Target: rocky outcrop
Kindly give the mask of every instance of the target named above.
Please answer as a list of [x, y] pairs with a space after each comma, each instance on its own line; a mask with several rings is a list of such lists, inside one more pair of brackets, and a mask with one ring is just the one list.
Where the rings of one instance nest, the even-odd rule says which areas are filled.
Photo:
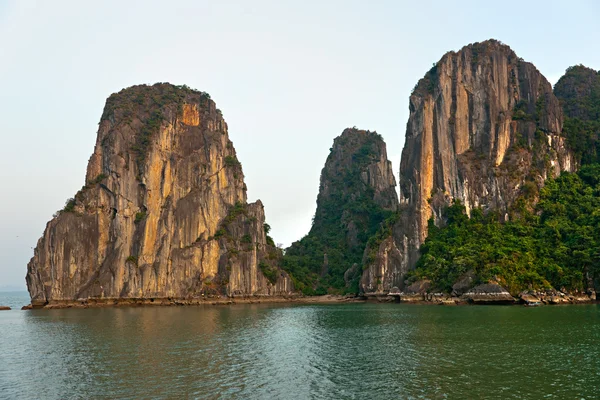
[[7, 310], [11, 310], [11, 308], [7, 306], [0, 306], [0, 311]]
[[[375, 132], [349, 128], [336, 138], [321, 174], [317, 206], [312, 226], [309, 234], [286, 250], [284, 265], [291, 271], [308, 270], [312, 273], [318, 275], [323, 287], [332, 287], [339, 290], [355, 285], [357, 289], [362, 270], [361, 265], [366, 244], [370, 237], [378, 230], [381, 223], [398, 209], [398, 197], [395, 189], [396, 183], [383, 139]], [[321, 284], [313, 281], [309, 283], [308, 276], [305, 283], [308, 287]], [[307, 276], [306, 272], [298, 272], [298, 276], [302, 275]], [[311, 293], [309, 288], [304, 293]]]
[[577, 304], [595, 302], [596, 300], [596, 292], [591, 289], [585, 292], [577, 291], [571, 293], [559, 291], [554, 289], [543, 291], [525, 291], [519, 294], [519, 298], [521, 302], [527, 305], [536, 305], [547, 304], [551, 305], [558, 304]]
[[405, 273], [414, 267], [419, 257], [418, 249], [425, 239], [430, 217], [438, 225], [444, 224], [442, 210], [453, 200], [460, 200], [466, 207], [468, 214], [474, 208], [497, 212], [503, 219], [508, 219], [511, 212], [518, 212], [513, 206], [516, 200], [523, 195], [529, 196], [534, 202], [539, 188], [547, 178], [556, 176], [562, 171], [573, 171], [577, 164], [561, 133], [563, 122], [561, 107], [549, 83], [533, 65], [520, 59], [509, 47], [496, 40], [468, 45], [457, 52], [448, 52], [416, 85], [410, 98], [410, 112], [400, 170], [400, 199], [402, 216], [392, 229], [388, 239], [379, 243], [374, 260], [367, 265], [361, 283], [363, 292], [388, 292], [394, 285], [403, 290]]
[[508, 291], [498, 284], [481, 284], [471, 289], [466, 293], [461, 296], [461, 300], [476, 304], [513, 304], [516, 300], [512, 297]]
[[[341, 135], [334, 139], [334, 142], [321, 174], [319, 192], [317, 199], [317, 209], [315, 217], [315, 225], [319, 225], [327, 216], [325, 214], [328, 204], [335, 202], [337, 197], [344, 197], [351, 201], [367, 195], [372, 202], [383, 209], [393, 211], [398, 210], [398, 197], [396, 191], [396, 182], [392, 169], [391, 163], [387, 158], [387, 152], [385, 143], [380, 135], [376, 132], [361, 130], [354, 128], [348, 128], [343, 131]], [[353, 233], [351, 228], [348, 233], [353, 236], [346, 238], [350, 242], [355, 241]], [[347, 211], [346, 215], [350, 216], [351, 212]]]
[[577, 65], [567, 69], [566, 73], [559, 79], [554, 88], [554, 92], [561, 104], [566, 117], [574, 118], [578, 118], [582, 120], [598, 120], [599, 116], [596, 104], [600, 95], [600, 71], [596, 71], [582, 65]]
[[592, 164], [600, 162], [600, 155], [598, 150], [600, 143], [600, 72], [581, 65], [568, 68], [566, 72], [555, 85], [554, 92], [561, 104], [565, 117], [563, 132], [570, 146], [574, 151], [578, 161], [582, 164]]
[[215, 104], [206, 93], [167, 84], [157, 84], [153, 86], [133, 86], [109, 97], [101, 119], [95, 147], [87, 168], [86, 184], [48, 224], [29, 264], [26, 280], [33, 303], [94, 298], [191, 298], [204, 295], [266, 295], [287, 294], [293, 290], [289, 276], [277, 267], [280, 255], [265, 231], [263, 204], [259, 201], [248, 205], [242, 168], [228, 135], [227, 125]]
[[474, 271], [469, 271], [462, 276], [453, 284], [452, 289], [452, 295], [459, 296], [463, 294], [473, 287], [477, 277]]

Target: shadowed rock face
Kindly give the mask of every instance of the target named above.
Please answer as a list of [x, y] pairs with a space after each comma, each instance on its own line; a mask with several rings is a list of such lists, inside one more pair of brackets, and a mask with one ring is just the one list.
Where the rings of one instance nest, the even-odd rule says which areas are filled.
[[462, 201], [468, 211], [479, 206], [485, 211], [494, 210], [507, 219], [515, 200], [523, 193], [523, 185], [540, 187], [546, 178], [557, 176], [562, 171], [573, 171], [576, 167], [572, 152], [567, 149], [561, 133], [563, 121], [561, 108], [550, 84], [533, 65], [522, 60], [507, 46], [493, 40], [467, 46], [456, 52], [449, 52], [419, 81], [410, 98], [410, 112], [400, 170], [400, 198], [402, 217], [393, 229], [392, 235], [379, 246], [375, 263], [367, 266], [360, 284], [364, 292], [385, 292], [396, 286], [402, 288], [404, 274], [414, 267], [419, 256], [418, 247], [426, 239], [428, 220], [432, 217], [437, 225], [442, 224], [442, 209], [454, 199]]
[[[330, 153], [322, 170], [314, 226], [318, 227], [327, 217], [328, 210], [327, 206], [340, 196], [351, 201], [363, 195], [375, 204], [385, 210], [394, 211], [398, 210], [398, 197], [395, 190], [396, 182], [392, 169], [391, 163], [387, 158], [386, 144], [378, 133], [374, 132], [349, 128], [344, 130], [342, 134], [335, 139]], [[347, 211], [349, 219], [358, 216], [349, 211]], [[360, 168], [355, 170], [357, 164]], [[354, 241], [350, 237], [349, 242]]]
[[276, 267], [280, 255], [273, 245], [268, 243], [264, 227], [264, 212], [262, 202], [247, 204], [243, 173], [220, 112], [207, 94], [167, 84], [157, 84], [153, 86], [135, 86], [114, 94], [108, 99], [99, 127], [96, 145], [87, 167], [86, 184], [70, 203], [48, 223], [28, 265], [27, 282], [32, 301], [43, 302], [104, 296], [119, 298], [164, 297], [183, 298], [205, 294], [284, 294], [292, 291], [290, 278]]
[[566, 73], [559, 79], [554, 88], [554, 92], [561, 104], [565, 118], [563, 134], [567, 139], [570, 146], [576, 154], [577, 160], [584, 164], [592, 164], [600, 162], [600, 155], [598, 151], [600, 139], [598, 132], [600, 132], [600, 72], [581, 65], [577, 65], [567, 69]]
[[596, 71], [582, 65], [578, 65], [569, 68], [556, 84], [554, 90], [555, 94], [561, 102], [562, 107], [566, 117], [574, 118], [578, 118], [582, 120], [598, 120], [599, 118], [597, 107], [594, 103], [600, 96], [600, 71]]
[[[291, 245], [286, 252], [286, 268], [293, 272], [304, 268], [321, 278], [325, 287], [332, 287], [336, 289], [353, 286], [357, 289], [361, 271], [360, 266], [366, 244], [372, 234], [376, 232], [381, 222], [398, 210], [398, 196], [396, 190], [396, 183], [387, 154], [385, 142], [378, 133], [354, 128], [347, 128], [336, 138], [321, 173], [319, 192], [317, 199], [317, 207], [311, 229], [308, 235]], [[315, 282], [305, 282], [307, 287]]]

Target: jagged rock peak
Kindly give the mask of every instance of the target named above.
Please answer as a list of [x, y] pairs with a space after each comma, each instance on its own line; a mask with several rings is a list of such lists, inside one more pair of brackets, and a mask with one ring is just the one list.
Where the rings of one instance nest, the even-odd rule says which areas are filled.
[[[338, 179], [345, 173], [344, 179], [357, 177], [356, 184], [360, 186], [353, 188], [359, 191], [372, 190], [372, 198], [375, 203], [385, 209], [396, 210], [398, 206], [398, 201], [395, 189], [396, 181], [392, 171], [391, 163], [387, 158], [386, 144], [381, 136], [376, 131], [362, 130], [355, 128], [347, 128], [335, 139], [325, 165], [322, 171], [319, 194], [317, 204], [322, 203], [332, 196], [332, 187], [335, 187], [334, 195], [347, 190], [343, 186], [350, 182]], [[350, 170], [356, 172], [356, 176], [349, 177]]]
[[437, 78], [437, 69], [438, 65], [442, 64], [448, 60], [452, 60], [457, 57], [462, 58], [475, 68], [478, 65], [493, 61], [488, 58], [491, 56], [496, 57], [500, 56], [512, 60], [517, 60], [518, 58], [514, 51], [507, 45], [495, 39], [489, 39], [485, 41], [472, 43], [462, 47], [459, 51], [448, 51], [418, 82], [413, 89], [412, 95], [419, 95], [424, 96], [428, 94], [433, 94]]
[[280, 255], [264, 229], [264, 211], [261, 203], [247, 204], [242, 168], [228, 135], [225, 121], [208, 94], [188, 88], [164, 84], [133, 86], [109, 97], [102, 115], [95, 147], [87, 168], [86, 184], [48, 224], [28, 266], [27, 282], [32, 301], [40, 303], [102, 297], [119, 298], [184, 298], [212, 294], [273, 294], [291, 291], [291, 281], [275, 266]]
[[[447, 53], [426, 75], [410, 98], [410, 116], [407, 126], [406, 140], [401, 162], [400, 193], [401, 202], [417, 205], [424, 210], [420, 223], [421, 242], [425, 236], [427, 220], [431, 214], [428, 200], [439, 190], [450, 197], [463, 200], [467, 207], [491, 207], [505, 213], [514, 198], [515, 187], [530, 173], [531, 165], [519, 179], [498, 182], [492, 169], [514, 164], [511, 160], [504, 164], [509, 149], [521, 144], [531, 147], [537, 138], [548, 142], [557, 152], [552, 168], [542, 168], [538, 181], [543, 181], [548, 173], [555, 176], [562, 170], [574, 169], [571, 157], [565, 153], [561, 134], [563, 118], [559, 102], [553, 94], [551, 85], [533, 65], [522, 60], [507, 46], [495, 40], [465, 46], [460, 51]], [[506, 183], [499, 193], [497, 183]]]
[[582, 65], [577, 65], [568, 68], [563, 76], [559, 79], [554, 88], [555, 95], [559, 98], [566, 116], [587, 120], [594, 119], [600, 119], [600, 115], [597, 114], [596, 107], [591, 107], [589, 103], [594, 100], [592, 96], [600, 96], [600, 72]]
[[345, 130], [335, 139], [321, 173], [319, 193], [317, 199], [317, 207], [310, 233], [287, 249], [284, 261], [286, 268], [293, 273], [297, 272], [296, 277], [302, 277], [302, 290], [308, 294], [321, 290], [332, 289], [339, 291], [358, 289], [362, 258], [367, 241], [376, 232], [383, 221], [398, 209], [398, 197], [395, 189], [396, 183], [392, 170], [391, 162], [387, 158], [386, 146], [381, 136], [375, 132], [350, 128]]
[[578, 162], [582, 164], [600, 163], [600, 156], [597, 150], [599, 146], [599, 137], [594, 132], [600, 132], [600, 72], [581, 65], [577, 65], [567, 69], [565, 74], [559, 79], [554, 88], [554, 92], [561, 104], [565, 115], [565, 122], [563, 128], [563, 134], [567, 139], [570, 146], [574, 151]]

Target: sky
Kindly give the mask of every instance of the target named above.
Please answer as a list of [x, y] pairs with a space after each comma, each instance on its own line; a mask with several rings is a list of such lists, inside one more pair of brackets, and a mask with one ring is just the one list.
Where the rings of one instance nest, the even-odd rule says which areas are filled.
[[94, 147], [98, 124], [107, 96], [134, 84], [164, 82], [183, 84], [210, 93], [228, 123], [230, 135], [243, 166], [250, 201], [262, 199], [275, 242], [287, 245], [307, 234], [315, 211], [320, 172], [334, 140], [347, 126], [378, 131], [384, 137], [397, 178], [408, 113], [408, 99], [415, 84], [445, 52], [494, 37], [511, 46], [519, 56], [533, 63], [554, 84], [570, 65], [583, 64], [599, 71], [600, 3], [593, 1], [509, 1], [497, 2], [467, 1], [358, 1], [348, 0], [260, 1], [195, 0], [151, 1], [0, 1], [0, 288], [25, 288], [26, 265], [47, 222], [84, 183], [86, 166]]

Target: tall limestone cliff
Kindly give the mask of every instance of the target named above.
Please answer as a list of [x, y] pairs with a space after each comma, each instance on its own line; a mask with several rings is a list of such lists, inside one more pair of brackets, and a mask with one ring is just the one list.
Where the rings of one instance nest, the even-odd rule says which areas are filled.
[[268, 295], [285, 294], [292, 291], [291, 278], [277, 267], [280, 255], [265, 231], [263, 204], [259, 201], [248, 205], [241, 165], [228, 135], [227, 125], [215, 104], [206, 93], [167, 84], [131, 87], [109, 97], [101, 119], [94, 151], [87, 168], [86, 184], [48, 224], [29, 263], [26, 279], [33, 304], [91, 298], [188, 298], [214, 294]]
[[577, 167], [574, 155], [567, 147], [562, 132], [563, 121], [562, 110], [550, 84], [532, 64], [522, 60], [507, 46], [494, 40], [469, 45], [456, 52], [449, 52], [419, 81], [410, 97], [410, 112], [400, 170], [400, 198], [402, 217], [393, 227], [389, 236], [379, 243], [372, 261], [366, 265], [361, 282], [363, 292], [385, 292], [394, 287], [403, 288], [405, 273], [414, 267], [419, 256], [418, 248], [427, 236], [428, 219], [432, 218], [437, 225], [443, 224], [442, 210], [453, 200], [460, 200], [469, 212], [474, 208], [498, 212], [504, 220], [525, 205], [518, 201], [524, 193], [534, 197], [546, 178], [556, 176], [562, 171], [572, 171]]
[[383, 139], [378, 133], [351, 128], [344, 131], [334, 142], [321, 174], [316, 213], [309, 234], [289, 247], [284, 258], [284, 268], [292, 273], [298, 285], [306, 294], [323, 293], [327, 289], [357, 291], [361, 268], [361, 262], [367, 241], [378, 229], [382, 222], [391, 216], [398, 208], [398, 199], [396, 191], [396, 183]]

